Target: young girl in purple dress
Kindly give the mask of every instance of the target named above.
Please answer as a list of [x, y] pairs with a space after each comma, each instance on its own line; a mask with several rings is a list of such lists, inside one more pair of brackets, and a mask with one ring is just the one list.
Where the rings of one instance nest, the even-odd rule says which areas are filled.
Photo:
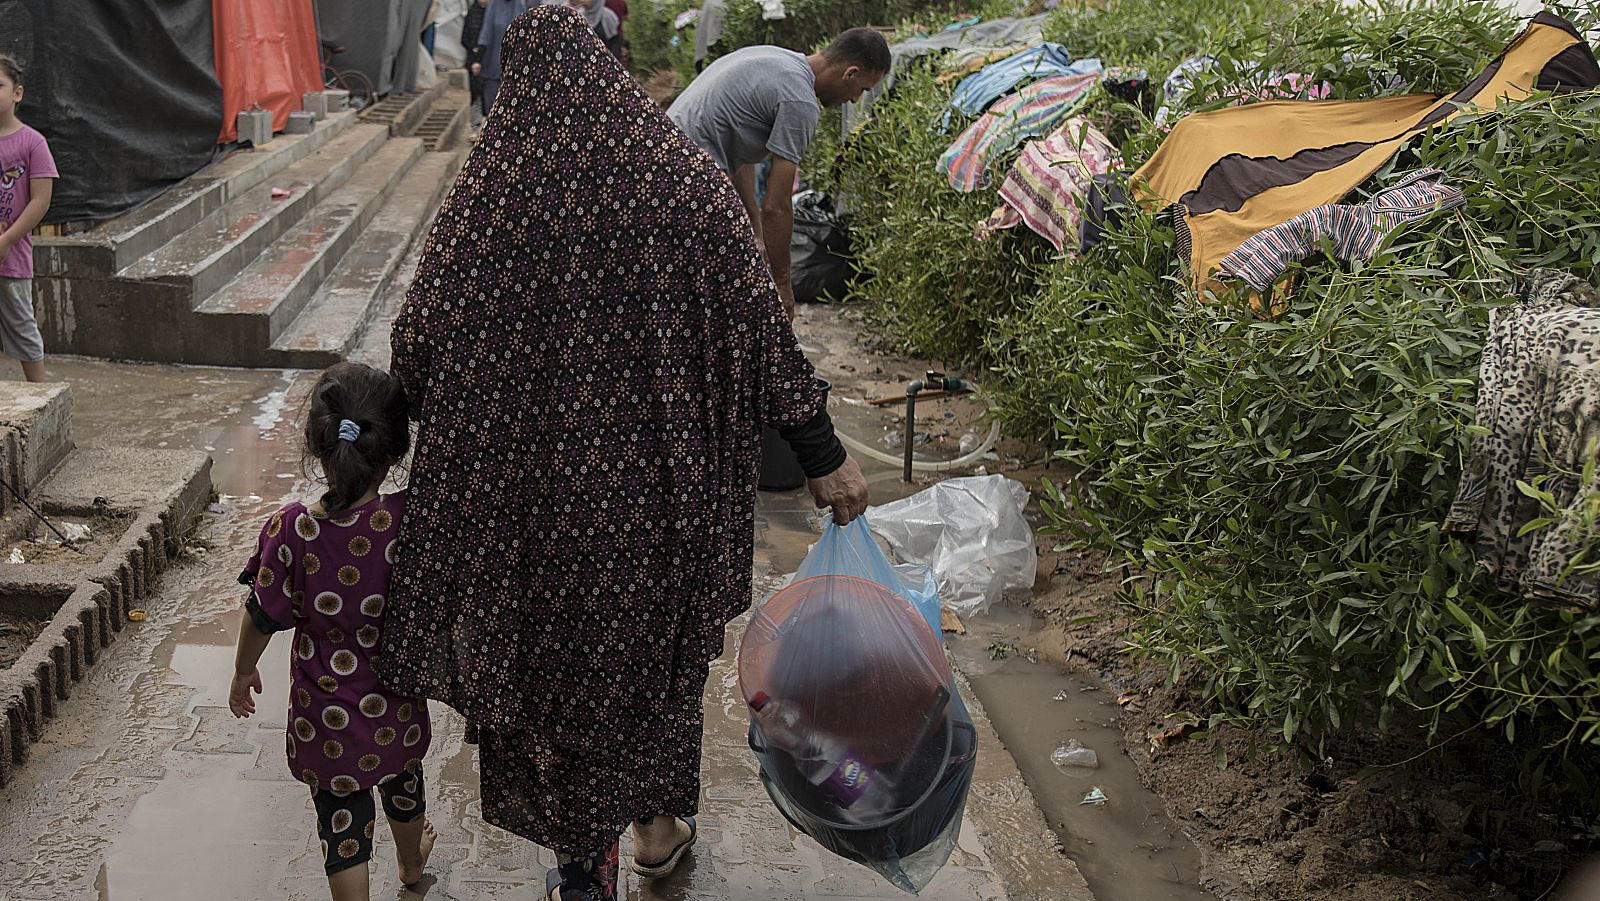
[[319, 462], [329, 489], [311, 506], [291, 502], [267, 521], [240, 581], [252, 586], [241, 625], [229, 704], [236, 717], [252, 716], [263, 681], [256, 665], [274, 633], [294, 629], [286, 745], [290, 772], [311, 787], [333, 901], [369, 898], [369, 863], [377, 813], [371, 789], [377, 788], [395, 841], [401, 882], [409, 886], [419, 881], [437, 835], [425, 816], [422, 761], [430, 743], [430, 722], [425, 700], [389, 692], [380, 682], [376, 668], [396, 539], [408, 492], [378, 493], [390, 469], [406, 456], [410, 443], [405, 392], [396, 378], [361, 364], [340, 363], [324, 371], [313, 389], [304, 435], [306, 455]]

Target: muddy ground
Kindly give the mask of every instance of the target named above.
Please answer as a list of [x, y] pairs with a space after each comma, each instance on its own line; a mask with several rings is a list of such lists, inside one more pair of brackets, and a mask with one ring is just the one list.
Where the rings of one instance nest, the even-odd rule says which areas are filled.
[[[1088, 680], [1116, 699], [1100, 724], [1074, 720], [1120, 739], [1120, 747], [1098, 752], [1124, 755], [1142, 786], [1155, 794], [1164, 810], [1145, 819], [1148, 858], [1172, 874], [1162, 897], [1189, 898], [1196, 886], [1219, 898], [1363, 901], [1543, 899], [1584, 849], [1571, 824], [1509, 792], [1505, 773], [1518, 764], [1495, 732], [1460, 723], [1460, 734], [1442, 749], [1430, 747], [1419, 728], [1404, 735], [1357, 735], [1315, 750], [1284, 750], [1265, 730], [1228, 726], [1159, 743], [1151, 738], [1186, 722], [1201, 722], [1213, 711], [1192, 684], [1167, 686], [1164, 674], [1124, 652], [1130, 622], [1115, 597], [1122, 583], [1140, 575], [1108, 562], [1104, 552], [1073, 546], [1060, 536], [1039, 534], [1039, 570], [1034, 592], [983, 624], [995, 657], [1017, 655], [1066, 686], [1053, 700], [1070, 700], [1075, 680]], [[803, 307], [796, 327], [821, 373], [835, 382], [831, 407], [842, 428], [888, 445], [900, 431], [902, 406], [871, 407], [861, 398], [903, 396], [905, 382], [930, 365], [865, 346], [859, 335], [874, 333], [850, 307]], [[917, 448], [927, 458], [955, 457], [962, 435], [982, 435], [982, 405], [966, 400], [920, 404], [917, 429], [930, 437]], [[1024, 734], [1029, 713], [1003, 710], [983, 699], [1049, 816], [1051, 796], [1064, 794], [1049, 766], [1028, 767], [1028, 757], [1048, 748]], [[1016, 477], [1033, 489], [1035, 525], [1048, 523], [1036, 506], [1045, 478], [1063, 484], [1071, 473], [1046, 463], [1049, 451], [1007, 440], [983, 469]], [[1081, 825], [1064, 816], [1050, 821], [1099, 896], [1142, 897], [1118, 888], [1119, 878], [1096, 880], [1096, 852]], [[1040, 702], [1035, 713], [1049, 717], [1048, 702]]]

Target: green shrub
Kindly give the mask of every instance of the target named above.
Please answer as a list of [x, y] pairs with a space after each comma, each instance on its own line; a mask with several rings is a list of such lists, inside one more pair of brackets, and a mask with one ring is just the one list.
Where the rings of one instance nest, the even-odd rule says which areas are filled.
[[858, 294], [873, 301], [874, 314], [905, 349], [942, 359], [970, 363], [980, 361], [985, 335], [994, 319], [1031, 294], [1050, 261], [1030, 232], [1007, 231], [980, 243], [973, 234], [998, 204], [992, 189], [957, 194], [934, 166], [939, 155], [955, 136], [940, 131], [940, 121], [954, 85], [938, 85], [932, 73], [917, 71], [902, 77], [895, 87], [894, 102], [881, 105], [870, 122], [837, 149], [837, 166], [810, 172], [823, 186], [847, 198], [856, 216], [853, 237], [860, 264], [872, 278], [858, 286]]
[[673, 30], [674, 19], [683, 11], [700, 8], [699, 0], [639, 0], [630, 9], [631, 15], [627, 28], [633, 71], [642, 75], [664, 70], [677, 70], [686, 82], [693, 76], [694, 27], [690, 26], [679, 32]]
[[[1048, 507], [1057, 525], [1114, 550], [1149, 575], [1122, 595], [1136, 621], [1131, 648], [1195, 683], [1221, 717], [1269, 723], [1288, 741], [1314, 743], [1331, 732], [1406, 722], [1491, 724], [1528, 753], [1525, 788], [1549, 777], [1600, 805], [1575, 749], [1600, 747], [1600, 615], [1538, 609], [1493, 591], [1465, 547], [1439, 534], [1470, 440], [1482, 336], [1508, 274], [1544, 265], [1595, 279], [1600, 241], [1600, 96], [1538, 97], [1426, 133], [1365, 191], [1417, 166], [1437, 166], [1468, 193], [1467, 206], [1404, 230], [1373, 260], [1353, 264], [1314, 258], [1301, 269], [1286, 314], [1267, 322], [1233, 305], [1196, 302], [1174, 257], [1172, 232], [1150, 216], [1135, 216], [1082, 261], [1056, 258], [1026, 231], [981, 244], [971, 234], [997, 202], [992, 190], [956, 195], [933, 166], [954, 135], [936, 130], [951, 87], [915, 72], [875, 108], [875, 119], [838, 149], [822, 179], [856, 203], [859, 263], [875, 277], [858, 288], [898, 346], [989, 370], [996, 411], [1010, 433], [1051, 440], [1079, 475]], [[1069, 6], [1052, 18], [1048, 36], [1107, 63], [1143, 65], [1157, 85], [1177, 62], [1202, 50], [1218, 55], [1219, 67], [1199, 79], [1196, 107], [1257, 70], [1304, 71], [1345, 97], [1460, 87], [1502, 49], [1517, 27], [1510, 14], [1472, 1], [1372, 5], [1216, 0], [1180, 5], [1152, 0], [1116, 0], [1103, 8]], [[1142, 110], [1100, 99], [1088, 112], [1119, 139], [1131, 163], [1145, 159], [1164, 138]]]
[[1180, 672], [1198, 670], [1206, 692], [1229, 712], [1274, 722], [1285, 739], [1387, 720], [1399, 705], [1439, 712], [1461, 709], [1516, 736], [1521, 727], [1558, 746], [1600, 738], [1600, 682], [1590, 660], [1600, 652], [1600, 617], [1538, 610], [1494, 592], [1478, 576], [1468, 550], [1442, 538], [1438, 528], [1454, 495], [1470, 436], [1482, 335], [1509, 273], [1552, 264], [1590, 278], [1600, 259], [1600, 180], [1600, 96], [1536, 99], [1442, 128], [1419, 141], [1414, 164], [1437, 166], [1468, 191], [1467, 207], [1405, 231], [1374, 260], [1347, 265], [1309, 264], [1287, 314], [1269, 323], [1230, 305], [1187, 302], [1172, 278], [1169, 235], [1147, 219], [1134, 223], [1089, 264], [1062, 270], [1037, 307], [1002, 325], [1017, 377], [1007, 385], [1016, 397], [1052, 396], [1062, 456], [1082, 467], [1072, 498], [1058, 497], [1051, 510], [1062, 524], [1086, 523], [1095, 540], [1116, 546], [1153, 578], [1125, 596], [1139, 617], [1132, 646]]

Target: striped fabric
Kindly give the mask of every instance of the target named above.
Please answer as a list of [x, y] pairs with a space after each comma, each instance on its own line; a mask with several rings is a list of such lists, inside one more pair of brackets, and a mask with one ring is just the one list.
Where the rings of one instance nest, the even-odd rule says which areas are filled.
[[986, 238], [997, 230], [1011, 228], [1022, 222], [1048, 240], [1057, 251], [1076, 257], [1081, 204], [1094, 178], [1111, 170], [1119, 159], [1118, 151], [1106, 137], [1083, 117], [1072, 117], [1048, 138], [1029, 142], [999, 189], [1002, 204], [979, 231], [979, 238]]
[[1088, 73], [1079, 75], [1063, 75], [1041, 80], [998, 102], [969, 126], [939, 159], [938, 168], [947, 178], [952, 188], [964, 193], [972, 191], [984, 183], [989, 162], [1029, 138], [1048, 133], [1083, 106], [1091, 91], [1104, 78], [1104, 73]]
[[1331, 253], [1344, 260], [1371, 259], [1387, 236], [1401, 225], [1465, 203], [1463, 191], [1440, 182], [1441, 170], [1424, 168], [1360, 205], [1324, 205], [1249, 237], [1219, 263], [1219, 277], [1242, 280], [1257, 292], [1264, 293], [1293, 263], [1317, 254], [1324, 239], [1329, 240]]

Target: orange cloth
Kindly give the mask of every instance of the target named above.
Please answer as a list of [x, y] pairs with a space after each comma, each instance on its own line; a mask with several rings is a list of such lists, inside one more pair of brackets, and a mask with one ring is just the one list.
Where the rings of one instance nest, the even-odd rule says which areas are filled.
[[237, 139], [236, 118], [239, 112], [258, 107], [272, 111], [275, 132], [285, 129], [289, 113], [301, 110], [303, 93], [322, 90], [321, 59], [312, 0], [213, 0], [214, 49], [217, 74], [223, 88], [223, 119], [217, 143], [227, 143]]

